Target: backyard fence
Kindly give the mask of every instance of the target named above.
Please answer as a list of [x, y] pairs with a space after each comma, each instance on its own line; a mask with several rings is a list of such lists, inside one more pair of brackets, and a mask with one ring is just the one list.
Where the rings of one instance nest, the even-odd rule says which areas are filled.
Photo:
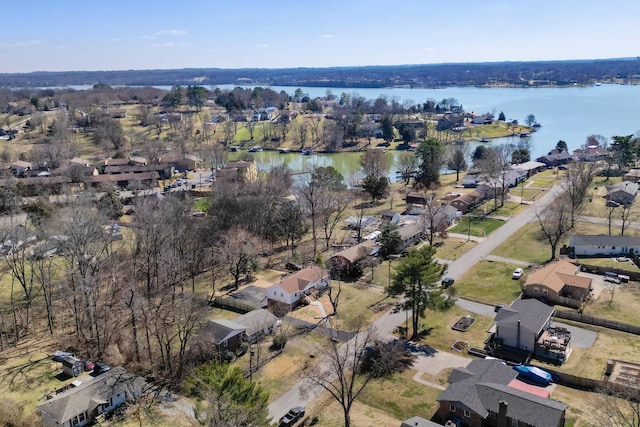
[[229, 298], [216, 297], [214, 301], [214, 306], [230, 309], [237, 312], [242, 313], [247, 313], [256, 309], [252, 306], [241, 302], [240, 301]]
[[581, 271], [585, 271], [591, 273], [603, 275], [606, 272], [614, 272], [614, 273], [628, 276], [632, 280], [636, 281], [640, 280], [640, 273], [638, 272], [615, 268], [599, 266], [592, 265], [586, 264], [580, 264]]
[[610, 329], [616, 330], [633, 334], [640, 335], [640, 326], [628, 324], [607, 319], [600, 318], [579, 313], [562, 310], [556, 310], [554, 316], [558, 318], [604, 327]]

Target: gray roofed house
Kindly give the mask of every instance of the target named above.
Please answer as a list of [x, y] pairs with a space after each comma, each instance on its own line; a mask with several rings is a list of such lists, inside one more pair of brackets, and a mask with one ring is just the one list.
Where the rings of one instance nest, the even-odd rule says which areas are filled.
[[634, 200], [639, 188], [639, 184], [637, 182], [625, 181], [620, 182], [620, 183], [606, 187], [607, 191], [607, 195], [606, 196], [607, 200], [615, 202], [624, 205], [628, 205], [632, 204]]
[[93, 422], [98, 415], [112, 411], [124, 403], [127, 399], [140, 394], [144, 385], [144, 379], [126, 371], [123, 367], [116, 367], [94, 378], [87, 376], [79, 386], [69, 389], [38, 405], [37, 409], [42, 416], [45, 427], [64, 426], [83, 426]]
[[247, 328], [246, 326], [237, 322], [225, 319], [214, 319], [206, 322], [200, 329], [197, 340], [203, 345], [209, 344], [213, 345], [213, 349], [216, 353], [220, 353], [230, 351], [234, 351], [239, 347], [241, 343], [245, 341]]
[[277, 326], [278, 318], [271, 312], [265, 309], [259, 309], [257, 310], [253, 310], [234, 319], [233, 322], [246, 327], [246, 335], [249, 340], [254, 341], [261, 335], [268, 335], [274, 332]]
[[632, 252], [636, 254], [640, 254], [640, 239], [632, 236], [587, 235], [574, 235], [570, 237], [569, 247], [572, 247], [576, 256], [595, 256], [599, 255], [603, 256], [626, 255]]
[[411, 245], [421, 240], [424, 235], [424, 231], [420, 225], [416, 223], [412, 222], [399, 226], [397, 230], [402, 240], [402, 244], [398, 251], [404, 250]]
[[474, 360], [465, 368], [455, 368], [449, 376], [449, 387], [436, 399], [441, 403], [436, 415], [442, 420], [461, 421], [463, 425], [476, 426], [521, 425], [546, 427], [559, 426], [564, 426], [567, 405], [527, 392], [515, 387], [510, 386], [517, 376], [517, 372], [497, 359]]
[[551, 318], [555, 309], [535, 299], [520, 299], [513, 302], [511, 306], [502, 308], [495, 316], [496, 331], [495, 337], [500, 339], [505, 346], [534, 353], [535, 345], [542, 332], [549, 327]]

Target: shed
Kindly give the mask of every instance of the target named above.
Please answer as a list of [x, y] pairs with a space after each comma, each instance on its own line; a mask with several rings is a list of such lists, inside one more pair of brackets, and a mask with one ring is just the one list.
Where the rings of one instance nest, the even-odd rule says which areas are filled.
[[63, 373], [71, 377], [75, 377], [78, 376], [84, 372], [84, 363], [79, 359], [73, 356], [68, 356], [61, 359]]

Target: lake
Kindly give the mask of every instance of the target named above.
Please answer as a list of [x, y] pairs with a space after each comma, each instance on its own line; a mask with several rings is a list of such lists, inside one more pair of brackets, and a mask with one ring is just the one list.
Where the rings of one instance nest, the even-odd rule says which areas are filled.
[[[532, 148], [532, 160], [545, 154], [560, 140], [566, 141], [571, 151], [583, 145], [589, 135], [600, 134], [610, 138], [614, 135], [624, 135], [633, 134], [640, 129], [640, 86], [604, 85], [600, 86], [556, 88], [482, 88], [470, 87], [435, 89], [405, 88], [350, 89], [319, 87], [300, 87], [312, 97], [326, 96], [328, 90], [338, 97], [343, 91], [350, 95], [357, 94], [368, 99], [374, 99], [382, 95], [420, 103], [432, 98], [439, 101], [445, 98], [456, 98], [465, 110], [477, 113], [495, 112], [496, 117], [502, 110], [508, 119], [523, 122], [529, 114], [533, 114], [542, 127], [530, 137]], [[260, 170], [269, 170], [273, 165], [285, 164], [293, 170], [309, 169], [313, 166], [334, 166], [347, 178], [359, 170], [359, 153], [318, 154], [311, 156], [303, 156], [299, 154], [282, 154], [271, 152], [253, 153]], [[495, 140], [489, 144], [517, 143], [519, 138], [504, 138]], [[272, 86], [275, 91], [284, 90], [292, 95], [296, 87]], [[395, 159], [399, 152], [386, 151], [390, 160]], [[392, 166], [389, 178], [395, 182], [395, 170]], [[235, 85], [220, 85], [222, 89], [233, 88]]]

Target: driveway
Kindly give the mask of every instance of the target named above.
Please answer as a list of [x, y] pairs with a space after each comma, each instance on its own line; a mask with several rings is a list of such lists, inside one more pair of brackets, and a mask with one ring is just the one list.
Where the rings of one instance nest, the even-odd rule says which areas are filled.
[[[572, 325], [570, 325], [552, 320], [552, 325], [564, 327], [571, 332], [571, 346], [578, 348], [587, 349], [592, 347], [597, 337], [597, 332], [587, 329]], [[455, 304], [469, 312], [490, 317], [495, 317], [494, 306], [470, 301], [458, 298]]]

